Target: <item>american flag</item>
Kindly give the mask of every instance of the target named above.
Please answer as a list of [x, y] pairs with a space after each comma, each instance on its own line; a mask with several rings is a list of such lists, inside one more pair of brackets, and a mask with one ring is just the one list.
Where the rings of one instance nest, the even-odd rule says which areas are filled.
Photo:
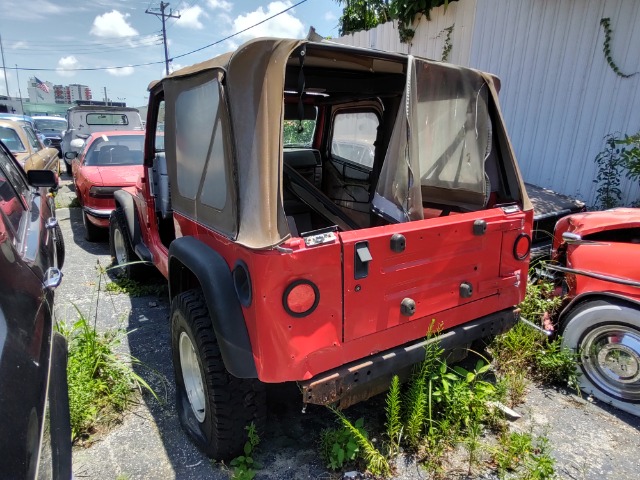
[[45, 92], [45, 93], [49, 93], [50, 91], [49, 87], [43, 82], [36, 77], [34, 77], [36, 84], [36, 88], [38, 88]]

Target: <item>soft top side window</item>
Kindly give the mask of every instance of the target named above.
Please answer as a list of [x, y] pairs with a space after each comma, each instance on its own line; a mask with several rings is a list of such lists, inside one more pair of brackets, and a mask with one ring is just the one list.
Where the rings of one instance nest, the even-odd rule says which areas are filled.
[[375, 152], [374, 144], [377, 134], [379, 119], [375, 113], [370, 111], [362, 112], [352, 112], [346, 111], [335, 114], [332, 132], [331, 147], [331, 153], [332, 157], [352, 162], [369, 169], [373, 167]]

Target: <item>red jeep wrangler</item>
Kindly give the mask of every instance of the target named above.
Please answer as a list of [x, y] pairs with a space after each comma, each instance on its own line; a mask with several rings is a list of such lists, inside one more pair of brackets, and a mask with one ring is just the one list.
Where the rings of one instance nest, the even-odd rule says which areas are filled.
[[[169, 281], [173, 358], [177, 388], [177, 407], [182, 424], [201, 449], [214, 458], [230, 458], [243, 448], [244, 426], [253, 421], [260, 426], [265, 414], [264, 383], [299, 382], [305, 403], [350, 405], [387, 389], [392, 374], [405, 371], [422, 359], [425, 335], [434, 319], [441, 330], [440, 341], [444, 349], [458, 349], [508, 329], [516, 320], [515, 306], [523, 299], [527, 277], [533, 214], [499, 109], [496, 78], [482, 72], [405, 55], [302, 40], [260, 39], [243, 44], [238, 50], [183, 69], [151, 85], [144, 160], [147, 174], [135, 186], [115, 192], [117, 207], [110, 220], [111, 251], [118, 265], [139, 259], [153, 263]], [[164, 149], [158, 148], [154, 136], [164, 131]], [[124, 271], [133, 276], [137, 265], [127, 265]]]

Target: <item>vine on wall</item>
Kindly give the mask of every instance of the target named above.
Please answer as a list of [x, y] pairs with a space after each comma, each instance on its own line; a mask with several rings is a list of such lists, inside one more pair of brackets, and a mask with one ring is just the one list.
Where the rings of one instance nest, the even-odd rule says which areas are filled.
[[623, 73], [615, 63], [612, 56], [611, 52], [611, 48], [612, 30], [610, 24], [610, 18], [606, 17], [601, 19], [600, 24], [604, 30], [605, 37], [603, 45], [603, 52], [607, 62], [612, 70], [619, 76], [623, 78], [629, 78], [637, 74], [637, 72], [631, 74], [627, 74]]
[[444, 34], [446, 34], [443, 48], [441, 57], [441, 61], [446, 62], [448, 61], [452, 48], [452, 42], [451, 38], [455, 25], [455, 23], [449, 27], [445, 28], [438, 34], [437, 38], [441, 37]]

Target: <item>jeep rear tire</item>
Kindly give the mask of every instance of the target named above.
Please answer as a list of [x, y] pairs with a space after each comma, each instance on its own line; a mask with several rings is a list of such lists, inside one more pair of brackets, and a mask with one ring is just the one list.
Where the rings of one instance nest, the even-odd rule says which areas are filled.
[[133, 280], [141, 278], [146, 265], [132, 262], [141, 262], [133, 250], [131, 243], [124, 212], [119, 207], [111, 213], [109, 227], [109, 243], [110, 253], [113, 260], [112, 267], [119, 267], [114, 270], [117, 275]]
[[263, 431], [266, 414], [266, 389], [258, 379], [243, 379], [234, 377], [226, 370], [202, 291], [195, 289], [181, 293], [174, 298], [171, 305], [172, 354], [177, 392], [177, 410], [182, 425], [197, 447], [210, 457], [219, 460], [229, 460], [242, 453], [247, 437], [245, 427], [253, 422], [259, 431]]
[[61, 228], [59, 224], [55, 226], [56, 245], [57, 265], [59, 269], [63, 268], [65, 257], [65, 246]]

